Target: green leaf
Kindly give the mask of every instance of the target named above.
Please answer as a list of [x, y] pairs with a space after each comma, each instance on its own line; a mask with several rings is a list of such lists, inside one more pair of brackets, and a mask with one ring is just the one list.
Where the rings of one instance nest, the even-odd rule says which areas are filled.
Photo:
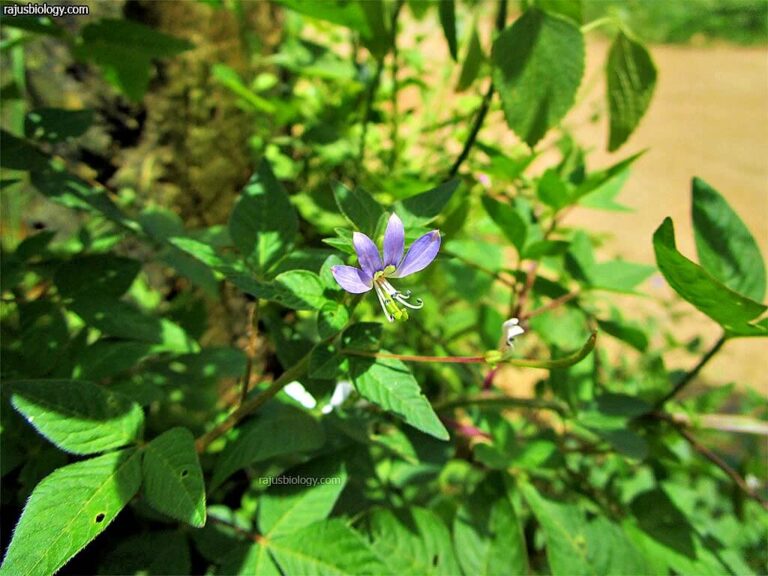
[[272, 558], [266, 545], [257, 542], [255, 542], [247, 547], [239, 546], [226, 555], [222, 560], [220, 568], [216, 573], [225, 574], [234, 574], [246, 576], [282, 576], [280, 571]]
[[155, 509], [171, 517], [187, 523], [195, 527], [202, 527], [206, 520], [205, 485], [192, 434], [187, 428], [173, 428], [152, 440], [145, 448], [143, 462], [143, 489], [147, 502]]
[[58, 267], [54, 276], [54, 282], [61, 295], [68, 298], [96, 295], [106, 295], [118, 298], [128, 290], [140, 271], [141, 265], [138, 261], [110, 254], [96, 254], [79, 256], [62, 264]]
[[482, 482], [462, 505], [454, 519], [454, 539], [456, 554], [465, 574], [479, 575], [514, 574], [528, 574], [528, 566], [526, 546], [521, 524], [499, 478], [491, 476]]
[[361, 188], [349, 189], [339, 182], [335, 182], [332, 186], [335, 200], [340, 211], [349, 222], [360, 231], [370, 236], [374, 234], [379, 220], [384, 213], [383, 209], [373, 197]]
[[473, 25], [472, 34], [471, 34], [465, 58], [463, 62], [458, 82], [456, 88], [457, 91], [463, 91], [469, 88], [477, 78], [485, 58], [479, 38], [477, 27]]
[[373, 352], [378, 351], [382, 332], [382, 324], [369, 322], [362, 322], [353, 324], [346, 329], [342, 336], [342, 342], [345, 349]]
[[145, 574], [149, 575], [164, 574], [191, 574], [191, 563], [189, 549], [186, 536], [179, 531], [163, 530], [165, 531], [151, 531], [127, 537], [107, 552], [106, 558], [100, 563], [97, 574], [102, 575], [124, 576], [128, 574]]
[[492, 61], [494, 66], [493, 79], [500, 96], [507, 122], [519, 137], [532, 147], [544, 136], [547, 131], [561, 120], [573, 104], [584, 70], [584, 42], [580, 30], [572, 21], [534, 9], [529, 9], [510, 27], [503, 31], [494, 43]]
[[239, 436], [225, 448], [219, 457], [215, 467], [209, 490], [213, 490], [236, 471], [251, 464], [269, 459], [279, 455], [310, 451], [321, 447], [325, 441], [324, 431], [315, 418], [298, 408], [273, 402], [261, 413], [241, 427]]
[[692, 216], [697, 252], [701, 266], [729, 288], [758, 302], [762, 301], [765, 295], [766, 283], [766, 273], [764, 260], [756, 241], [742, 220], [733, 210], [721, 194], [701, 179], [694, 178], [692, 184]]
[[405, 576], [447, 575], [460, 574], [461, 572], [453, 550], [450, 533], [439, 516], [427, 509], [415, 507], [397, 511], [382, 509], [374, 511], [369, 520], [373, 546], [378, 555], [385, 560], [392, 573]]
[[134, 450], [114, 452], [59, 468], [38, 484], [30, 497], [16, 526], [0, 572], [4, 576], [33, 576], [54, 573], [106, 528], [138, 491], [141, 481], [140, 454]]
[[[346, 484], [347, 474], [342, 463], [336, 458], [327, 458], [320, 460], [315, 460], [306, 465], [292, 468], [273, 480], [275, 483], [259, 498], [258, 521], [260, 532], [270, 539], [289, 534], [328, 517]], [[286, 484], [276, 484], [284, 480]], [[291, 484], [292, 480], [298, 483]]]
[[216, 81], [236, 95], [258, 112], [268, 114], [274, 114], [276, 110], [275, 105], [269, 100], [260, 96], [244, 84], [238, 73], [230, 67], [223, 64], [214, 64], [212, 68], [212, 76]]
[[144, 416], [140, 407], [126, 398], [105, 388], [85, 381], [63, 380], [22, 380], [6, 383], [11, 390], [11, 403], [37, 431], [63, 450], [76, 454], [91, 454], [123, 446], [137, 439], [142, 431]]
[[[553, 576], [575, 576], [585, 574], [591, 575], [597, 573], [589, 561], [589, 550], [587, 538], [587, 527], [583, 512], [579, 506], [551, 501], [543, 498], [531, 484], [526, 483], [521, 486], [522, 493], [532, 510], [542, 529], [546, 543], [546, 552], [549, 565]], [[593, 545], [600, 546], [599, 542]]]
[[38, 171], [45, 169], [48, 164], [48, 158], [38, 148], [27, 141], [12, 134], [4, 130], [0, 130], [0, 141], [2, 141], [3, 153], [0, 157], [0, 166], [11, 170]]
[[749, 335], [760, 329], [748, 323], [766, 310], [766, 306], [734, 292], [701, 267], [690, 260], [677, 251], [674, 235], [674, 226], [671, 218], [666, 218], [654, 234], [653, 243], [658, 267], [670, 285], [679, 295], [722, 326], [733, 336]]
[[341, 303], [330, 301], [323, 305], [318, 314], [317, 323], [319, 336], [324, 340], [335, 335], [341, 331], [345, 327], [349, 320], [349, 314], [347, 308]]
[[29, 138], [51, 142], [58, 142], [80, 136], [90, 127], [93, 119], [93, 110], [70, 110], [55, 108], [39, 108], [27, 113], [25, 117], [24, 127], [25, 135]]
[[278, 274], [273, 282], [262, 282], [243, 274], [228, 274], [228, 279], [234, 283], [239, 289], [253, 296], [273, 301], [281, 304], [286, 307], [298, 310], [309, 310], [320, 309], [329, 301], [324, 295], [324, 287], [318, 275], [306, 270], [292, 270]]
[[448, 44], [450, 54], [454, 62], [458, 61], [457, 50], [456, 25], [455, 12], [455, 4], [454, 0], [441, 0], [438, 4], [439, 17], [445, 38]]
[[407, 366], [399, 360], [379, 358], [373, 363], [357, 357], [350, 357], [350, 373], [356, 388], [363, 397], [384, 409], [394, 413], [411, 426], [441, 440], [449, 440], [449, 434], [435, 413], [427, 398], [422, 394], [418, 384]]
[[329, 344], [324, 344], [320, 343], [313, 348], [310, 355], [309, 366], [309, 375], [313, 378], [333, 380], [337, 378], [343, 371], [346, 358], [338, 353], [336, 346]]
[[383, 576], [390, 573], [371, 549], [368, 543], [362, 536], [338, 518], [314, 524], [276, 539], [267, 541], [268, 548], [284, 574], [295, 574], [305, 576], [322, 576], [326, 575], [343, 576], [354, 576], [366, 574]]
[[327, 0], [320, 2], [313, 0], [278, 0], [279, 4], [289, 9], [317, 19], [326, 21], [349, 28], [358, 32], [366, 39], [370, 39], [372, 35], [364, 10], [360, 3], [347, 0]]
[[643, 45], [620, 31], [617, 35], [610, 49], [606, 69], [607, 93], [610, 123], [608, 151], [615, 151], [625, 142], [636, 128], [649, 106], [656, 85], [657, 71], [649, 53]]
[[569, 18], [577, 24], [581, 24], [583, 20], [582, 9], [582, 4], [581, 0], [535, 0], [535, 5], [543, 10]]
[[427, 191], [410, 197], [395, 204], [395, 211], [401, 219], [406, 230], [413, 227], [423, 226], [428, 224], [438, 217], [459, 186], [459, 179], [452, 179], [437, 186]]
[[153, 343], [167, 351], [182, 352], [190, 352], [195, 350], [197, 345], [184, 331], [179, 325], [165, 318], [159, 318], [144, 313], [129, 303], [99, 294], [80, 294], [70, 305], [70, 310], [77, 314], [87, 324], [111, 336]]
[[646, 352], [649, 342], [646, 333], [638, 327], [622, 322], [607, 320], [598, 320], [598, 325], [600, 330], [628, 344], [640, 352]]
[[525, 222], [520, 214], [511, 206], [491, 198], [488, 196], [483, 196], [482, 200], [483, 206], [488, 214], [501, 230], [505, 237], [514, 245], [517, 250], [519, 255], [522, 255], [526, 241], [527, 229]]
[[241, 253], [246, 256], [260, 274], [266, 273], [290, 248], [298, 231], [298, 218], [285, 190], [274, 174], [268, 161], [264, 159], [244, 189], [233, 210], [229, 222], [229, 230], [232, 240]]
[[640, 549], [628, 538], [623, 527], [616, 524], [601, 516], [597, 516], [588, 524], [586, 532], [589, 545], [589, 558], [595, 574], [621, 575], [636, 574], [651, 574], [655, 572]]
[[540, 200], [556, 210], [563, 208], [571, 202], [571, 197], [567, 185], [560, 177], [555, 169], [550, 169], [545, 171], [538, 183], [537, 193]]
[[152, 59], [174, 56], [193, 47], [189, 42], [163, 34], [149, 27], [129, 20], [119, 19], [103, 19], [85, 26], [80, 35], [80, 43], [75, 46], [74, 53], [79, 59], [92, 61], [100, 67], [108, 81], [132, 100], [137, 101], [142, 99], [149, 83]]

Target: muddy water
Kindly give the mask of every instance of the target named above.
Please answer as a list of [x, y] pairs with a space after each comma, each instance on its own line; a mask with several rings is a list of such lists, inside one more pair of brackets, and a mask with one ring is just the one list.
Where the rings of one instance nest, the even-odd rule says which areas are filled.
[[[618, 154], [610, 155], [604, 151], [607, 138], [605, 120], [596, 124], [588, 122], [588, 115], [597, 108], [604, 107], [604, 83], [601, 79], [585, 91], [583, 104], [565, 122], [573, 127], [580, 142], [592, 143], [596, 148], [590, 159], [592, 166], [605, 166], [631, 153], [647, 148], [648, 152], [637, 163], [619, 198], [620, 202], [634, 209], [634, 213], [610, 213], [587, 210], [575, 211], [567, 222], [612, 234], [605, 251], [639, 262], [654, 263], [651, 236], [666, 215], [675, 220], [678, 245], [685, 254], [695, 259], [690, 216], [690, 178], [697, 175], [723, 193], [757, 239], [764, 256], [768, 255], [768, 49], [723, 46], [709, 48], [657, 46], [651, 49], [659, 71], [657, 90], [648, 112], [639, 128]], [[701, 376], [711, 383], [731, 381], [758, 389], [768, 396], [768, 346], [765, 340], [742, 339], [729, 342]], [[695, 310], [681, 320], [675, 320], [675, 333], [683, 337], [703, 334], [707, 342], [713, 342], [719, 335], [718, 327]], [[590, 86], [589, 79], [600, 76], [608, 46], [601, 42], [589, 45], [586, 86]], [[665, 296], [670, 292], [663, 283], [651, 281], [644, 288], [653, 297]], [[653, 313], [653, 307], [641, 300], [626, 304], [640, 316], [645, 312]], [[671, 358], [674, 366], [690, 366], [690, 358]]]

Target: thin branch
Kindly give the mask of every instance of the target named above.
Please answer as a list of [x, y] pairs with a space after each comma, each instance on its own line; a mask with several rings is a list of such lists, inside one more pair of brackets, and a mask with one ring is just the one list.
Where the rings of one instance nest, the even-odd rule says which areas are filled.
[[309, 354], [307, 354], [293, 366], [288, 369], [264, 391], [243, 403], [224, 420], [213, 428], [196, 439], [195, 448], [198, 453], [203, 453], [212, 442], [236, 426], [239, 421], [254, 412], [270, 399], [276, 395], [284, 386], [305, 374], [309, 364]]
[[685, 374], [681, 378], [669, 392], [662, 398], [658, 401], [654, 407], [655, 410], [659, 410], [666, 402], [676, 396], [687, 386], [692, 382], [704, 366], [712, 359], [725, 343], [727, 339], [724, 333], [710, 349], [706, 352], [695, 366]]
[[728, 432], [768, 436], [768, 422], [746, 416], [729, 414], [708, 414], [696, 415], [692, 417], [684, 413], [670, 413], [659, 417], [675, 424], [689, 428], [713, 430]]
[[459, 254], [448, 250], [443, 250], [443, 256], [454, 258], [459, 260], [466, 265], [494, 278], [496, 280], [513, 289], [517, 288], [517, 283], [512, 279], [508, 278], [500, 273], [493, 271], [465, 258]]
[[408, 362], [441, 363], [474, 364], [483, 364], [487, 363], [485, 356], [435, 356], [394, 354], [377, 352], [372, 352], [350, 349], [342, 349], [339, 354], [373, 358], [396, 359]]
[[253, 363], [255, 357], [258, 334], [259, 300], [255, 300], [248, 303], [247, 312], [247, 323], [246, 332], [247, 336], [246, 357], [246, 367], [241, 388], [241, 395], [239, 405], [242, 405], [246, 400], [250, 385], [252, 372]]
[[[447, 180], [456, 176], [461, 166], [468, 157], [470, 152], [476, 141], [481, 128], [489, 111], [492, 99], [495, 92], [495, 88], [492, 80], [491, 80], [485, 93], [471, 129], [461, 152], [452, 166], [449, 171]], [[500, 32], [504, 27], [506, 23], [507, 5], [507, 0], [500, 0], [496, 21], [496, 30]]]
[[391, 101], [392, 111], [391, 134], [390, 134], [392, 149], [389, 159], [389, 168], [391, 172], [394, 168], [398, 159], [399, 147], [399, 120], [398, 97], [400, 88], [398, 79], [399, 69], [399, 56], [397, 44], [397, 23], [399, 15], [405, 0], [398, 0], [393, 10], [391, 21], [391, 49], [392, 55], [391, 72], [392, 82]]
[[538, 308], [527, 313], [523, 313], [521, 319], [527, 319], [555, 309], [572, 300], [579, 296], [579, 290], [577, 289], [557, 298], [553, 299], [546, 304]]
[[699, 442], [687, 429], [681, 426], [675, 426], [676, 431], [690, 444], [692, 448], [722, 470], [736, 485], [746, 496], [756, 501], [768, 511], [768, 501], [750, 487], [742, 476], [713, 451]]
[[486, 408], [496, 409], [517, 408], [540, 410], [548, 410], [556, 412], [560, 414], [565, 414], [567, 410], [565, 406], [558, 402], [539, 399], [513, 397], [495, 394], [492, 395], [486, 394], [477, 395], [443, 401], [432, 405], [436, 411], [442, 411], [469, 406], [480, 406]]
[[361, 135], [360, 139], [358, 155], [358, 164], [362, 167], [364, 160], [368, 129], [372, 114], [375, 99], [380, 83], [382, 73], [384, 66], [384, 58], [383, 56], [377, 60], [376, 69], [367, 94]]

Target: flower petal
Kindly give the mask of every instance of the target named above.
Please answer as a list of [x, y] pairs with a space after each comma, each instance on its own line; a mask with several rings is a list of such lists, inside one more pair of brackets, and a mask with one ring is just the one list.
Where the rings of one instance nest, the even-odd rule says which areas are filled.
[[378, 249], [372, 240], [364, 234], [359, 232], [353, 232], [353, 244], [357, 254], [361, 268], [369, 278], [373, 278], [374, 274], [382, 270], [383, 268]]
[[439, 250], [441, 242], [441, 238], [438, 230], [434, 230], [417, 239], [411, 246], [402, 262], [395, 272], [391, 277], [399, 278], [404, 277], [424, 269], [433, 261]]
[[394, 212], [389, 218], [383, 241], [384, 267], [391, 265], [397, 267], [403, 257], [405, 240], [404, 233], [404, 228], [401, 220]]
[[355, 267], [343, 265], [336, 265], [331, 268], [331, 271], [338, 284], [345, 290], [351, 293], [356, 294], [367, 292], [372, 289], [372, 281], [370, 277], [366, 275], [363, 271]]

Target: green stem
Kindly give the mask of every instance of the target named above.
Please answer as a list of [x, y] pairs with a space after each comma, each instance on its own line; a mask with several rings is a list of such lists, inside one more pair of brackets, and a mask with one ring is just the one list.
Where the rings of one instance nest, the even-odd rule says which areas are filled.
[[376, 70], [367, 94], [359, 147], [358, 158], [359, 166], [362, 168], [364, 161], [368, 129], [373, 109], [375, 99], [380, 83], [382, 73], [384, 66], [384, 58], [382, 57], [377, 60]]
[[348, 355], [372, 358], [393, 359], [410, 362], [436, 363], [483, 364], [487, 363], [485, 356], [441, 356], [411, 355], [395, 354], [376, 352], [370, 352], [351, 349], [343, 349], [339, 352], [343, 355]]
[[[492, 79], [491, 80], [484, 96], [472, 127], [466, 140], [463, 149], [450, 169], [448, 175], [448, 179], [455, 177], [459, 169], [466, 159], [475, 143], [480, 130], [488, 113], [495, 89]], [[502, 31], [506, 23], [507, 5], [507, 0], [500, 0], [496, 21], [496, 31]]]
[[702, 357], [697, 364], [680, 379], [671, 391], [670, 391], [654, 405], [654, 410], [659, 410], [665, 403], [677, 395], [692, 382], [705, 365], [715, 356], [725, 343], [727, 339], [724, 333], [707, 352]]
[[565, 406], [558, 402], [538, 399], [522, 398], [512, 397], [500, 395], [478, 395], [448, 400], [434, 404], [433, 407], [436, 411], [444, 411], [457, 408], [469, 406], [476, 406], [494, 409], [502, 409], [515, 407], [529, 409], [540, 409], [554, 411], [562, 415], [566, 414], [567, 410]]
[[587, 34], [593, 30], [605, 25], [611, 25], [615, 24], [615, 18], [611, 17], [602, 17], [583, 25], [580, 29], [583, 34]]
[[286, 385], [304, 375], [308, 369], [310, 354], [307, 354], [294, 365], [281, 374], [266, 390], [243, 403], [224, 420], [212, 429], [196, 439], [195, 444], [197, 453], [203, 453], [212, 442], [233, 428], [241, 420], [254, 412], [280, 391]]

